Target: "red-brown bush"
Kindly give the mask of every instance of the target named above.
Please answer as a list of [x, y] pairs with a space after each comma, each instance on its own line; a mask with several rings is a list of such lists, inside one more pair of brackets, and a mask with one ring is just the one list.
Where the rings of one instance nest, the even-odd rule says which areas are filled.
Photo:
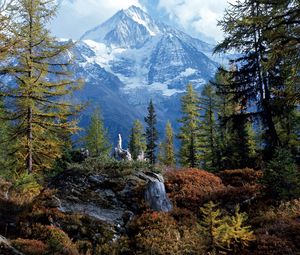
[[195, 214], [191, 212], [191, 211], [184, 208], [181, 208], [175, 207], [170, 213], [172, 217], [176, 220], [177, 224], [181, 225], [182, 226], [186, 226], [190, 227], [195, 226], [198, 220]]
[[248, 168], [244, 168], [246, 169], [226, 170], [219, 173], [218, 172], [218, 176], [222, 179], [222, 181], [226, 186], [228, 185], [236, 187], [240, 187], [246, 185], [253, 185], [257, 184], [262, 177], [263, 175], [262, 171], [260, 171]]
[[300, 200], [293, 200], [288, 202], [282, 203], [277, 207], [269, 207], [265, 210], [260, 211], [256, 217], [252, 218], [250, 222], [255, 228], [255, 234], [257, 238], [256, 246], [252, 254], [267, 254], [265, 255], [274, 254], [300, 254], [300, 221], [298, 220], [300, 215]]
[[236, 204], [247, 205], [251, 205], [257, 196], [259, 195], [262, 188], [259, 184], [254, 185], [250, 185], [248, 184], [241, 187], [236, 187], [228, 186], [224, 189], [220, 191], [217, 192], [216, 197], [216, 201], [220, 203], [220, 204], [232, 206], [234, 207]]
[[65, 232], [58, 228], [53, 226], [47, 226], [39, 224], [36, 224], [26, 229], [27, 233], [26, 233], [28, 237], [32, 238], [37, 239], [47, 244], [48, 247], [51, 254], [60, 255], [64, 254], [65, 255], [77, 255], [79, 254], [77, 250], [75, 245], [74, 245], [69, 237]]
[[43, 255], [48, 253], [48, 247], [44, 242], [37, 240], [23, 239], [19, 238], [17, 239], [12, 241], [12, 245], [18, 250], [26, 254], [27, 255]]
[[225, 189], [220, 178], [208, 172], [196, 169], [184, 169], [180, 170], [172, 171], [166, 173], [166, 189], [169, 194], [170, 198], [175, 205], [179, 207], [183, 207], [189, 209], [193, 211], [198, 211], [200, 206], [204, 203], [214, 199], [219, 192]]
[[280, 254], [285, 255], [289, 254], [293, 255], [294, 254], [298, 254], [293, 244], [293, 243], [290, 242], [284, 239], [278, 237], [274, 235], [264, 234], [260, 234], [256, 236], [256, 241], [250, 252], [247, 254], [256, 255], [278, 255]]

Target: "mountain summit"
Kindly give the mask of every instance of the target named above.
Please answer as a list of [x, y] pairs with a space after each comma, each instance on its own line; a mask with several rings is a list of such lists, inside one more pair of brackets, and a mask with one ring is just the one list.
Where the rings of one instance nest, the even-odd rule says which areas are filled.
[[81, 40], [89, 39], [94, 41], [103, 43], [107, 44], [111, 46], [128, 48], [131, 47], [140, 47], [148, 40], [152, 37], [157, 35], [161, 33], [159, 25], [145, 12], [137, 6], [132, 6], [125, 10], [121, 10], [108, 20], [102, 24], [86, 32], [81, 38]]
[[[150, 98], [154, 99], [159, 120], [169, 119], [176, 129], [176, 121], [180, 113], [180, 98], [188, 83], [192, 83], [200, 93], [203, 85], [213, 78], [219, 64], [214, 61], [212, 57], [213, 46], [190, 36], [180, 30], [173, 28], [154, 19], [139, 7], [132, 6], [128, 9], [119, 11], [105, 22], [86, 32], [81, 38], [73, 52], [77, 61], [76, 73], [86, 78], [86, 84], [83, 92], [78, 95], [82, 100], [87, 99], [95, 104], [99, 104], [103, 111], [104, 117], [112, 133], [112, 137], [116, 136], [117, 132], [127, 134], [134, 118], [143, 119]], [[159, 122], [159, 129], [163, 127], [164, 123]]]

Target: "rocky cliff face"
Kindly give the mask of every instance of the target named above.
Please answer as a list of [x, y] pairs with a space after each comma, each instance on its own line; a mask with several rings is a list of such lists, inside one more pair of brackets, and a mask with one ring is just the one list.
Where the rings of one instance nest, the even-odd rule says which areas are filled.
[[52, 203], [60, 211], [66, 213], [76, 213], [83, 214], [101, 221], [113, 226], [118, 231], [125, 231], [127, 223], [131, 220], [133, 216], [145, 208], [145, 205], [154, 210], [159, 211], [170, 211], [172, 207], [170, 200], [167, 197], [162, 176], [157, 174], [138, 172], [125, 178], [110, 178], [105, 175], [99, 174], [85, 174], [75, 169], [71, 169], [59, 175], [50, 182], [49, 188], [57, 190], [57, 193], [52, 198]]

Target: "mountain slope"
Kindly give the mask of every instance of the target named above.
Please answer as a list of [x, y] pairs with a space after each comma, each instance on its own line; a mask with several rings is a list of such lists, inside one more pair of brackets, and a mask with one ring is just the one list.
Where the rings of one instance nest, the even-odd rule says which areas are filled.
[[[135, 118], [143, 120], [150, 97], [154, 99], [159, 121], [158, 126], [161, 131], [166, 121], [170, 119], [174, 126], [178, 127], [176, 121], [180, 113], [180, 97], [189, 81], [193, 84], [197, 90], [201, 91], [202, 86], [212, 78], [219, 64], [214, 61], [211, 57], [213, 46], [191, 37], [183, 32], [156, 21], [140, 8], [133, 6], [126, 10], [121, 10], [104, 23], [86, 32], [78, 43], [72, 53], [75, 57], [76, 61], [75, 69], [78, 76], [85, 77], [86, 81], [85, 89], [76, 96], [81, 100], [90, 100], [92, 106], [98, 103], [103, 110], [104, 118], [114, 140], [118, 132], [123, 133], [127, 136], [132, 122]], [[82, 126], [87, 125], [84, 120]]]

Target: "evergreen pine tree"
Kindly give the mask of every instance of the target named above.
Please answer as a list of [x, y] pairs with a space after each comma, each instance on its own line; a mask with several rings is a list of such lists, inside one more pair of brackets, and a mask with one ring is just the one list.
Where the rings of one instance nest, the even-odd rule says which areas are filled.
[[8, 62], [7, 66], [1, 66], [1, 72], [8, 74], [15, 83], [15, 86], [6, 86], [0, 93], [6, 98], [5, 103], [8, 109], [5, 114], [5, 118], [14, 122], [14, 127], [10, 133], [11, 140], [16, 142], [16, 145], [12, 152], [17, 170], [22, 171], [26, 170], [30, 173], [49, 168], [51, 167], [55, 159], [61, 156], [61, 150], [63, 143], [59, 137], [62, 133], [73, 133], [77, 130], [76, 121], [69, 121], [71, 115], [81, 108], [65, 100], [66, 96], [71, 94], [72, 92], [80, 87], [80, 82], [72, 79], [71, 74], [66, 70], [71, 61], [65, 61], [68, 50], [74, 45], [71, 43], [58, 43], [49, 33], [47, 26], [48, 22], [54, 17], [57, 9], [56, 1], [52, 0], [16, 0], [13, 8], [17, 11], [18, 15], [11, 27], [11, 31], [17, 43], [14, 47], [14, 57], [16, 61], [15, 63]]
[[138, 156], [143, 152], [145, 152], [146, 148], [146, 143], [143, 128], [142, 124], [139, 120], [135, 120], [131, 132], [129, 145], [129, 149], [134, 160], [137, 160]]
[[204, 115], [201, 119], [201, 150], [202, 152], [201, 159], [204, 169], [208, 170], [213, 171], [220, 169], [219, 146], [218, 128], [216, 119], [218, 108], [217, 109], [218, 104], [218, 100], [215, 89], [211, 83], [204, 86], [200, 100], [201, 107], [204, 111]]
[[300, 174], [298, 168], [296, 164], [293, 156], [289, 150], [285, 148], [278, 148], [275, 153], [273, 159], [268, 162], [264, 168], [264, 177], [263, 181], [266, 187], [266, 191], [269, 196], [273, 198], [281, 200], [284, 199], [288, 199], [299, 198], [300, 194]]
[[154, 107], [153, 102], [151, 99], [148, 108], [148, 114], [146, 118], [145, 116], [145, 121], [147, 125], [146, 128], [146, 157], [149, 161], [152, 166], [156, 163], [156, 152], [158, 137], [158, 133], [156, 127], [157, 120], [156, 119], [156, 115]]
[[218, 134], [219, 132], [218, 153], [219, 165], [221, 169], [230, 169], [250, 167], [254, 167], [256, 152], [256, 141], [252, 121], [249, 121], [250, 117], [242, 111], [245, 110], [234, 99], [234, 94], [227, 93], [223, 93], [230, 84], [230, 81], [227, 74], [222, 72], [218, 72], [215, 79], [217, 85], [216, 92], [218, 95]]
[[198, 167], [200, 163], [200, 148], [199, 144], [200, 132], [200, 117], [199, 98], [197, 94], [194, 90], [192, 84], [187, 85], [187, 91], [181, 99], [181, 110], [183, 115], [181, 119], [178, 121], [182, 123], [178, 137], [181, 141], [181, 145], [179, 154], [180, 160], [181, 165], [191, 167]]
[[166, 125], [165, 132], [165, 139], [161, 145], [160, 146], [160, 152], [159, 161], [163, 164], [167, 166], [174, 166], [176, 163], [176, 161], [174, 149], [174, 135], [171, 123], [168, 121]]
[[88, 127], [87, 128], [85, 139], [85, 144], [91, 156], [109, 155], [109, 154], [111, 150], [111, 146], [107, 137], [108, 137], [107, 131], [104, 126], [104, 125], [99, 108], [96, 108], [93, 112], [90, 118], [90, 122]]
[[[225, 16], [219, 24], [225, 33], [225, 38], [216, 48], [216, 52], [221, 52], [233, 50], [238, 50], [242, 56], [232, 60], [232, 66], [231, 70], [227, 71], [229, 80], [228, 86], [223, 86], [222, 93], [234, 95], [233, 99], [236, 105], [235, 120], [245, 126], [249, 116], [260, 117], [265, 127], [265, 143], [270, 154], [280, 142], [275, 125], [275, 121], [274, 117], [276, 114], [273, 107], [273, 100], [276, 96], [273, 92], [277, 85], [282, 83], [282, 76], [279, 69], [268, 67], [265, 63], [268, 59], [268, 52], [267, 43], [263, 30], [268, 21], [267, 14], [268, 10], [262, 1], [257, 0], [243, 2], [239, 1], [226, 10]], [[251, 112], [245, 109], [254, 108]], [[238, 134], [243, 134], [241, 129]], [[277, 67], [281, 65], [278, 63]]]

